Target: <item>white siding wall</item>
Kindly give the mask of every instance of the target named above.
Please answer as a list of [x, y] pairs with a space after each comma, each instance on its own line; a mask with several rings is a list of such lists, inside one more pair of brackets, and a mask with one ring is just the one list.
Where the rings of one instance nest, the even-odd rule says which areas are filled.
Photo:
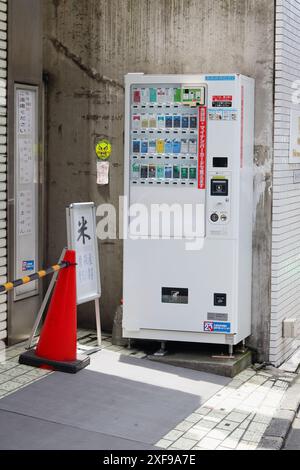
[[[7, 80], [7, 0], [0, 0], [0, 284], [6, 282], [7, 266], [6, 235], [6, 198], [6, 178], [7, 138]], [[7, 295], [0, 295], [0, 341], [7, 337]]]
[[298, 340], [284, 339], [282, 335], [282, 321], [286, 318], [296, 318], [300, 321], [300, 183], [294, 183], [294, 170], [300, 170], [300, 164], [288, 164], [290, 132], [290, 111], [292, 107], [293, 82], [300, 79], [300, 0], [277, 0], [276, 13], [275, 88], [274, 155], [273, 186], [272, 271], [272, 296], [270, 361], [276, 365], [280, 364], [291, 355], [300, 342]]

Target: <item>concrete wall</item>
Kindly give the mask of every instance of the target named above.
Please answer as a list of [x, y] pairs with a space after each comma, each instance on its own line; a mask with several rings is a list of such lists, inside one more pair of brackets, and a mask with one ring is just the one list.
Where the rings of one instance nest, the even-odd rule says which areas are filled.
[[[292, 95], [295, 91], [292, 87], [294, 81], [299, 80], [300, 70], [300, 0], [277, 0], [276, 13], [275, 98], [274, 146], [273, 203], [273, 223], [272, 236], [273, 240], [272, 259], [272, 299], [270, 359], [274, 364], [278, 365], [288, 358], [299, 345], [300, 335], [300, 312], [299, 308], [300, 298], [300, 223], [299, 219], [300, 201], [300, 184], [294, 181], [294, 170], [300, 171], [300, 164], [289, 164], [290, 132], [290, 113], [292, 108], [300, 110], [300, 104], [292, 103]], [[298, 340], [284, 339], [282, 335], [282, 321], [286, 318], [296, 318], [298, 322]]]
[[[251, 345], [259, 350], [261, 360], [268, 357], [270, 306], [271, 226], [271, 184], [273, 104], [274, 18], [274, 2], [270, 0], [50, 0], [44, 0], [45, 16], [44, 66], [49, 75], [47, 116], [48, 120], [48, 249], [49, 261], [55, 261], [65, 243], [65, 206], [73, 201], [117, 202], [123, 186], [123, 106], [124, 102], [123, 75], [129, 72], [162, 73], [239, 72], [256, 78], [255, 187], [254, 235], [253, 332]], [[104, 293], [102, 300], [103, 326], [110, 329], [114, 312], [122, 293], [122, 242], [101, 242], [101, 264]], [[95, 183], [95, 163], [94, 144], [98, 137], [108, 137], [113, 143], [111, 182], [109, 188], [98, 188]]]

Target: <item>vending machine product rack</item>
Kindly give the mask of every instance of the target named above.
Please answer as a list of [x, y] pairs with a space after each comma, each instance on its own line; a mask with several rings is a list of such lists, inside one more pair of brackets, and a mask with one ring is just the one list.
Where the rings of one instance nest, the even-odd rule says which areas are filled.
[[[167, 89], [154, 86], [150, 88], [133, 89], [133, 99], [131, 105], [131, 149], [132, 153], [131, 176], [131, 184], [138, 185], [153, 185], [196, 186], [198, 177], [197, 171], [198, 135], [198, 123], [199, 115], [198, 108], [188, 107], [181, 103], [181, 90], [171, 85]], [[166, 97], [166, 90], [169, 91]]]

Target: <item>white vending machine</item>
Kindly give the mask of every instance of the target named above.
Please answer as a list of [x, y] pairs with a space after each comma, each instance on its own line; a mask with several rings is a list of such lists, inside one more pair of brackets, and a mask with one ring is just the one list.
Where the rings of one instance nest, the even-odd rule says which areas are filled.
[[128, 74], [126, 78], [124, 247], [123, 337], [155, 340], [226, 344], [231, 348], [251, 334], [252, 221], [253, 189], [254, 104], [254, 80], [240, 74], [168, 75]]

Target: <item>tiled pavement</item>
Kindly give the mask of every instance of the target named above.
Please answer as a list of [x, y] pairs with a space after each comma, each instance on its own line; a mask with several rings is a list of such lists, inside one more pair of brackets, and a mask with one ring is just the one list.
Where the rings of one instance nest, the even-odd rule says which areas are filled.
[[[53, 372], [24, 365], [19, 365], [18, 360], [19, 356], [25, 349], [25, 343], [0, 351], [0, 399], [38, 380]], [[130, 355], [139, 358], [143, 358], [147, 355], [135, 349], [128, 350], [128, 349], [112, 345], [110, 336], [104, 334], [102, 337], [102, 349], [106, 349], [117, 352], [123, 350], [122, 354]], [[78, 339], [79, 343], [88, 346], [97, 346], [97, 338], [94, 331], [80, 330], [78, 332]]]
[[[288, 387], [297, 375], [290, 373], [286, 373], [277, 369], [269, 368], [259, 371], [249, 368], [237, 376], [226, 386], [192, 414], [188, 416], [155, 445], [160, 448], [174, 450], [256, 450], [263, 434], [275, 413]], [[0, 358], [0, 399], [40, 379], [51, 372], [18, 364], [18, 355], [24, 351], [24, 345], [19, 345], [5, 350]], [[110, 336], [104, 334], [101, 348], [142, 359], [146, 357], [145, 353], [135, 349], [130, 349], [112, 345]], [[81, 330], [78, 333], [78, 339], [81, 344], [92, 346], [97, 346], [95, 333], [91, 331]]]
[[237, 376], [225, 387], [163, 438], [156, 445], [164, 449], [177, 450], [256, 450], [260, 440], [276, 411], [287, 389], [294, 380], [295, 374], [281, 372], [279, 376], [277, 369], [270, 368], [260, 372], [249, 368]]

